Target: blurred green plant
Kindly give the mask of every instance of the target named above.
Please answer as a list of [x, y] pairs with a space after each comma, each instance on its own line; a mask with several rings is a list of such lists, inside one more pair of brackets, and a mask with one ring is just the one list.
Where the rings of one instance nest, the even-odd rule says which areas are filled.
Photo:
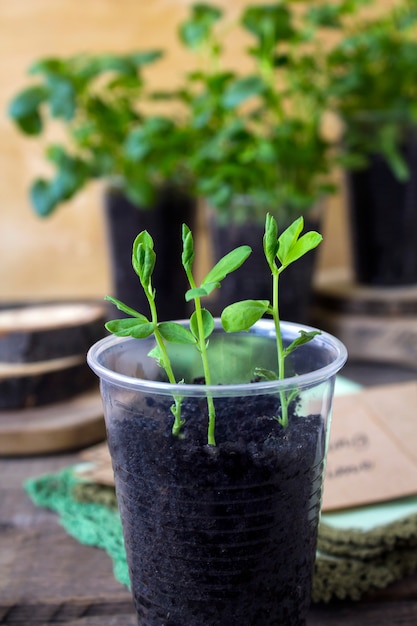
[[[417, 60], [416, 24], [417, 14], [416, 0], [406, 0], [381, 17], [364, 17], [361, 9], [376, 0], [283, 0], [267, 4], [247, 5], [233, 21], [223, 9], [207, 3], [193, 4], [186, 19], [178, 26], [179, 41], [195, 58], [194, 70], [182, 77], [174, 90], [148, 88], [146, 72], [165, 55], [161, 49], [123, 54], [80, 55], [39, 60], [29, 69], [36, 82], [18, 93], [10, 103], [9, 114], [23, 134], [42, 136], [53, 120], [61, 122], [66, 132], [65, 140], [48, 146], [45, 154], [55, 171], [52, 177], [35, 179], [31, 187], [31, 200], [39, 215], [48, 216], [63, 202], [75, 196], [91, 179], [104, 179], [120, 189], [135, 205], [150, 206], [160, 185], [168, 181], [207, 201], [224, 221], [252, 217], [262, 223], [268, 211], [289, 223], [293, 218], [307, 213], [325, 196], [334, 191], [333, 167], [336, 158], [332, 143], [323, 132], [324, 116], [331, 109], [343, 118], [345, 129], [341, 162], [348, 167], [362, 166], [371, 152], [382, 151], [400, 179], [409, 175], [400, 150], [401, 139], [416, 123], [416, 82], [414, 77]], [[244, 35], [249, 44], [243, 51], [245, 72], [228, 66], [223, 41], [233, 41], [234, 32]]]
[[[318, 35], [323, 28], [334, 28], [336, 15], [350, 11], [352, 3], [342, 2], [334, 7], [331, 20], [320, 2], [296, 2], [289, 0], [266, 5], [246, 6], [237, 23], [230, 25], [221, 10], [206, 4], [194, 5], [190, 17], [180, 26], [180, 36], [185, 46], [198, 55], [201, 68], [189, 74], [182, 96], [190, 112], [190, 124], [200, 137], [188, 161], [197, 195], [205, 198], [227, 222], [234, 213], [235, 219], [252, 217], [263, 223], [267, 210], [287, 218], [307, 212], [323, 196], [334, 190], [331, 175], [332, 161], [329, 142], [323, 137], [322, 126], [327, 96], [322, 73], [324, 62]], [[251, 61], [252, 68], [244, 74], [222, 67], [223, 39], [233, 33], [234, 28], [242, 29], [253, 42], [245, 51]]]
[[92, 179], [108, 179], [113, 186], [119, 187], [133, 203], [144, 206], [151, 204], [158, 182], [179, 181], [181, 173], [176, 169], [187, 141], [187, 129], [181, 128], [175, 115], [150, 115], [143, 111], [157, 101], [174, 97], [168, 91], [159, 93], [148, 90], [144, 75], [145, 69], [160, 60], [163, 54], [159, 49], [128, 54], [78, 55], [67, 58], [50, 58], [39, 60], [28, 71], [38, 79], [37, 83], [20, 91], [10, 103], [9, 114], [23, 134], [41, 136], [54, 120], [61, 122], [67, 132], [63, 143], [48, 145], [45, 155], [56, 171], [51, 179], [39, 178], [33, 182], [30, 192], [33, 206], [39, 215], [47, 216], [63, 202], [73, 197]]
[[367, 17], [360, 16], [344, 25], [342, 37], [326, 59], [326, 72], [329, 82], [329, 103], [342, 118], [344, 125], [342, 153], [342, 163], [349, 169], [365, 168], [371, 155], [380, 154], [385, 158], [398, 180], [407, 180], [410, 171], [402, 153], [403, 142], [416, 135], [417, 121], [417, 83], [416, 78], [417, 56], [417, 0], [403, 0], [388, 11]]

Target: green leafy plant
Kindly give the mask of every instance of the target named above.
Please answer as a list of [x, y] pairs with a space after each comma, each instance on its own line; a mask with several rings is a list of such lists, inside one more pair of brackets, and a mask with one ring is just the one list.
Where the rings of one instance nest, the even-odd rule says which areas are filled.
[[[241, 246], [231, 251], [218, 261], [197, 286], [193, 270], [195, 256], [193, 236], [189, 228], [184, 224], [182, 236], [183, 242], [182, 263], [191, 288], [185, 294], [186, 301], [194, 301], [194, 309], [187, 328], [176, 322], [159, 322], [155, 300], [156, 293], [152, 283], [152, 275], [156, 260], [153, 240], [147, 231], [141, 232], [136, 238], [133, 246], [132, 263], [149, 303], [150, 317], [138, 312], [111, 296], [106, 296], [117, 308], [127, 314], [127, 318], [112, 320], [106, 323], [107, 330], [119, 337], [131, 336], [139, 339], [154, 336], [157, 346], [148, 354], [154, 358], [164, 370], [170, 383], [176, 385], [181, 382], [176, 379], [166, 346], [166, 342], [193, 345], [199, 353], [202, 362], [205, 384], [209, 386], [212, 380], [207, 353], [208, 343], [215, 326], [213, 315], [202, 306], [201, 299], [211, 294], [228, 275], [240, 267], [251, 254], [250, 246]], [[279, 236], [276, 219], [267, 214], [263, 245], [266, 259], [272, 274], [272, 302], [265, 300], [246, 300], [232, 304], [225, 308], [221, 317], [222, 325], [226, 332], [240, 332], [249, 330], [265, 313], [273, 317], [276, 335], [277, 351], [277, 372], [256, 368], [253, 375], [270, 380], [283, 379], [285, 375], [285, 358], [301, 345], [310, 341], [319, 331], [301, 332], [299, 337], [288, 346], [284, 347], [281, 332], [279, 310], [279, 277], [286, 268], [318, 245], [322, 239], [321, 235], [314, 231], [302, 234], [304, 221], [301, 216]], [[182, 396], [176, 394], [171, 409], [174, 416], [172, 431], [174, 435], [180, 435], [184, 423], [181, 416]], [[208, 413], [208, 445], [215, 445], [215, 409], [213, 398], [207, 395]], [[281, 390], [281, 416], [277, 419], [284, 428], [288, 426], [288, 407], [293, 395]]]
[[[297, 348], [312, 340], [320, 331], [301, 332], [299, 337], [288, 346], [284, 347], [281, 331], [279, 308], [279, 280], [282, 273], [293, 263], [320, 244], [322, 236], [313, 230], [303, 234], [304, 220], [302, 216], [296, 220], [278, 236], [278, 227], [276, 219], [268, 213], [266, 218], [265, 231], [263, 242], [265, 256], [272, 275], [272, 302], [265, 300], [247, 300], [234, 303], [225, 308], [221, 316], [222, 325], [226, 332], [241, 332], [249, 329], [266, 314], [272, 315], [275, 329], [277, 348], [277, 372], [258, 368], [254, 372], [262, 378], [269, 380], [281, 380], [285, 378], [285, 359]], [[281, 404], [281, 415], [278, 420], [284, 428], [288, 426], [288, 406], [297, 391], [290, 393], [281, 390], [280, 394]]]
[[32, 204], [39, 216], [48, 216], [62, 203], [73, 197], [91, 180], [104, 179], [112, 186], [120, 188], [134, 204], [149, 206], [153, 200], [156, 186], [162, 182], [172, 182], [185, 185], [179, 165], [187, 141], [187, 132], [175, 115], [148, 114], [149, 105], [175, 97], [171, 92], [148, 90], [145, 72], [163, 56], [161, 49], [120, 54], [77, 55], [66, 58], [55, 57], [42, 59], [34, 63], [29, 71], [34, 78], [34, 83], [21, 91], [13, 98], [7, 111], [21, 132], [30, 136], [48, 135], [49, 128], [58, 124], [64, 129], [64, 141], [46, 146], [45, 155], [55, 173], [49, 178], [38, 178], [32, 183], [30, 192]]
[[[323, 29], [335, 29], [341, 15], [352, 11], [357, 2], [337, 2], [330, 12], [322, 2], [294, 2], [288, 0], [262, 5], [249, 5], [244, 9], [237, 22], [231, 22], [223, 11], [208, 4], [196, 4], [179, 31], [185, 46], [198, 55], [199, 69], [190, 73], [182, 95], [191, 115], [189, 124], [199, 134], [200, 140], [190, 155], [188, 167], [191, 172], [197, 195], [205, 197], [223, 221], [253, 218], [263, 223], [267, 210], [290, 221], [297, 215], [307, 212], [324, 196], [334, 191], [331, 169], [332, 163], [331, 145], [323, 135], [323, 120], [328, 94], [323, 72], [325, 61], [322, 43]], [[244, 52], [251, 66], [244, 74], [224, 65], [222, 42], [226, 33], [229, 38], [236, 31], [250, 37], [253, 43]]]
[[[53, 175], [36, 179], [31, 186], [31, 201], [38, 214], [45, 217], [80, 191], [90, 180], [103, 179], [120, 189], [135, 205], [150, 206], [160, 183], [171, 182], [204, 197], [224, 220], [254, 218], [262, 222], [267, 211], [290, 220], [309, 211], [322, 197], [335, 190], [332, 168], [335, 160], [333, 146], [323, 133], [323, 118], [329, 107], [341, 115], [346, 123], [344, 164], [361, 165], [369, 153], [380, 147], [400, 178], [408, 174], [398, 146], [409, 125], [416, 126], [416, 89], [414, 75], [416, 52], [416, 14], [414, 0], [405, 0], [380, 18], [366, 17], [360, 9], [365, 5], [374, 5], [376, 0], [282, 0], [273, 3], [246, 5], [237, 19], [225, 10], [207, 3], [195, 3], [178, 30], [181, 43], [195, 57], [195, 68], [183, 77], [174, 90], [148, 88], [147, 74], [164, 55], [161, 49], [139, 51], [123, 54], [82, 54], [64, 58], [54, 57], [37, 60], [29, 70], [34, 82], [16, 94], [7, 110], [20, 131], [30, 136], [47, 136], [57, 122], [64, 130], [65, 140], [47, 146], [45, 155], [52, 167]], [[232, 41], [235, 33], [251, 42], [241, 52], [242, 61], [236, 69], [227, 64], [223, 43], [226, 36]], [[377, 111], [383, 123], [370, 127], [368, 113]], [[169, 109], [159, 104], [169, 101]]]
[[[170, 383], [177, 384], [175, 376], [166, 347], [165, 342], [194, 345], [201, 356], [206, 385], [211, 385], [211, 376], [207, 356], [207, 343], [214, 329], [214, 320], [209, 311], [201, 306], [201, 298], [207, 296], [215, 289], [220, 287], [221, 282], [226, 276], [240, 267], [251, 253], [250, 246], [240, 246], [220, 259], [204, 278], [198, 287], [193, 274], [194, 250], [193, 236], [189, 228], [183, 225], [183, 245], [182, 262], [190, 284], [190, 288], [185, 295], [187, 301], [194, 300], [195, 310], [190, 318], [189, 329], [175, 322], [159, 322], [155, 300], [156, 292], [152, 283], [152, 275], [156, 260], [153, 240], [147, 231], [141, 232], [134, 241], [132, 256], [132, 265], [139, 278], [150, 307], [150, 318], [138, 312], [111, 296], [106, 296], [117, 308], [127, 314], [128, 318], [113, 320], [106, 323], [106, 329], [117, 336], [130, 336], [136, 338], [144, 338], [153, 335], [156, 341], [156, 346], [150, 353], [164, 370]], [[181, 413], [182, 397], [174, 394], [174, 404], [171, 408], [174, 418], [172, 431], [174, 435], [180, 435], [183, 424]], [[215, 410], [213, 400], [209, 395], [207, 399], [209, 417], [208, 424], [208, 445], [215, 445]]]
[[417, 13], [415, 0], [402, 0], [390, 9], [367, 15], [358, 14], [355, 19], [344, 23], [338, 43], [327, 56], [325, 73], [329, 84], [329, 105], [341, 116], [344, 126], [342, 152], [342, 163], [349, 169], [359, 169], [367, 166], [370, 155], [379, 154], [385, 158], [397, 179], [404, 182], [409, 176], [409, 168], [402, 153], [403, 143], [412, 136], [416, 137], [417, 117], [417, 83], [415, 77], [417, 58]]

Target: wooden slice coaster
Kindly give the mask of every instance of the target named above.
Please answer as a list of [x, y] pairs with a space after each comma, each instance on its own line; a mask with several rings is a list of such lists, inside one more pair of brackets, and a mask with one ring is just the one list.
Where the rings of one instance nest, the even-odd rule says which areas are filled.
[[7, 409], [25, 409], [48, 404], [65, 400], [98, 385], [97, 378], [87, 364], [85, 355], [81, 355], [22, 364], [18, 363], [6, 363], [0, 362], [0, 410]]
[[106, 310], [104, 306], [94, 304], [73, 302], [15, 307], [0, 310], [0, 362], [25, 363], [41, 361], [75, 355], [85, 354], [90, 346], [105, 335], [104, 324], [106, 320]]
[[0, 411], [0, 456], [19, 456], [76, 450], [105, 440], [105, 427], [100, 394], [95, 390], [75, 397], [68, 401], [29, 409], [10, 411]]
[[91, 345], [105, 336], [106, 307], [100, 303], [82, 302], [50, 302], [35, 304], [24, 304], [6, 307], [0, 310], [0, 410], [23, 409], [59, 402], [77, 395], [97, 386], [97, 379], [86, 363], [86, 354]]

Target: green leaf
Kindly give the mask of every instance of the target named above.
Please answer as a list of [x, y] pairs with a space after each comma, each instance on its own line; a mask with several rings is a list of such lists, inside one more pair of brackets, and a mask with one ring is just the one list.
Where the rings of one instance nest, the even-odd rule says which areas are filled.
[[33, 75], [38, 74], [43, 74], [47, 75], [51, 73], [57, 74], [58, 73], [62, 73], [66, 63], [64, 60], [56, 57], [46, 57], [35, 61], [29, 68], [29, 74]]
[[8, 114], [17, 124], [24, 133], [30, 135], [38, 135], [42, 130], [42, 120], [39, 109], [41, 104], [47, 100], [48, 96], [48, 90], [43, 86], [33, 86], [21, 91], [11, 102], [8, 109]]
[[191, 17], [180, 26], [179, 31], [180, 38], [185, 45], [190, 48], [195, 49], [201, 46], [209, 37], [214, 24], [222, 17], [222, 11], [216, 7], [203, 3], [196, 3], [191, 8], [192, 12]]
[[38, 85], [26, 88], [17, 94], [10, 103], [8, 110], [9, 115], [15, 120], [32, 114], [38, 111], [38, 107], [47, 99], [49, 93], [46, 87]]
[[131, 53], [129, 57], [137, 68], [139, 68], [145, 65], [148, 65], [160, 59], [164, 56], [163, 50], [157, 49], [153, 49], [155, 50], [142, 51]]
[[119, 300], [111, 296], [106, 295], [104, 299], [114, 304], [117, 308], [119, 310], [143, 322], [150, 322], [144, 315], [129, 307]]
[[146, 156], [152, 149], [152, 143], [150, 142], [144, 129], [141, 127], [132, 130], [128, 135], [125, 142], [124, 149], [127, 158], [135, 162], [138, 162]]
[[254, 375], [260, 379], [262, 380], [269, 381], [273, 381], [278, 379], [278, 376], [276, 372], [267, 369], [256, 367], [254, 371]]
[[223, 328], [227, 332], [239, 332], [249, 330], [268, 310], [270, 303], [266, 300], [246, 300], [234, 303], [226, 307], [221, 314], [221, 320]]
[[229, 85], [224, 94], [222, 101], [226, 109], [234, 109], [252, 97], [260, 95], [265, 91], [265, 85], [263, 79], [260, 77], [255, 75], [238, 79]]
[[49, 102], [52, 116], [56, 118], [61, 118], [68, 121], [74, 117], [76, 109], [76, 95], [74, 86], [70, 80], [60, 76], [52, 76], [48, 77], [49, 95]]
[[136, 338], [145, 338], [151, 335], [154, 331], [154, 324], [150, 322], [143, 322], [136, 318], [126, 318], [122, 319], [111, 320], [104, 325], [108, 331], [117, 336], [122, 337], [130, 336]]
[[234, 271], [240, 267], [250, 255], [252, 251], [249, 246], [240, 246], [230, 252], [220, 259], [204, 278], [201, 285], [206, 285], [209, 283], [219, 283], [230, 273]]
[[297, 240], [288, 252], [283, 262], [283, 266], [287, 266], [294, 262], [316, 247], [320, 244], [322, 240], [322, 235], [314, 231], [310, 231], [305, 234]]
[[269, 5], [251, 6], [244, 11], [242, 19], [242, 25], [253, 35], [258, 39], [261, 48], [267, 48], [270, 52], [274, 49], [276, 44], [280, 41], [290, 40], [294, 36], [295, 32], [291, 23], [291, 15], [289, 9], [281, 3], [277, 3]]
[[14, 119], [18, 127], [24, 134], [33, 136], [38, 135], [43, 131], [43, 125], [41, 115], [36, 111], [29, 115]]
[[150, 281], [156, 261], [156, 255], [154, 251], [154, 243], [152, 238], [148, 232], [144, 230], [136, 237], [133, 245], [132, 258], [132, 264], [135, 271], [139, 277], [142, 285], [147, 289], [148, 289]]
[[187, 225], [183, 223], [182, 230], [182, 239], [183, 243], [182, 260], [182, 264], [186, 271], [191, 271], [195, 255], [194, 250], [194, 245], [192, 233]]
[[145, 120], [141, 126], [133, 129], [127, 136], [124, 146], [124, 150], [127, 158], [134, 162], [138, 162], [158, 148], [160, 143], [162, 147], [166, 146], [168, 140], [171, 136], [175, 136], [175, 129], [173, 121], [167, 118], [160, 116], [155, 116]]
[[309, 342], [316, 336], [322, 333], [319, 331], [309, 331], [309, 332], [301, 330], [300, 332], [300, 336], [292, 342], [285, 348], [284, 352], [284, 356], [287, 356], [297, 348]]
[[275, 269], [275, 258], [277, 253], [278, 247], [278, 228], [276, 219], [272, 215], [268, 213], [266, 217], [265, 226], [265, 233], [263, 239], [263, 245], [265, 256], [270, 267], [273, 272]]
[[304, 227], [304, 219], [302, 216], [297, 219], [288, 227], [282, 232], [278, 239], [278, 246], [277, 255], [279, 260], [283, 266], [288, 265], [287, 258], [291, 249], [292, 249]]
[[158, 324], [158, 329], [164, 339], [172, 343], [181, 344], [194, 344], [195, 340], [192, 334], [188, 329], [181, 325], [174, 322], [162, 322]]
[[41, 217], [46, 217], [50, 215], [57, 206], [59, 202], [55, 196], [53, 189], [50, 183], [44, 179], [38, 179], [31, 185], [30, 192], [30, 198], [36, 212]]
[[156, 360], [158, 364], [162, 367], [163, 367], [163, 356], [160, 348], [157, 344], [148, 352], [148, 356]]
[[100, 73], [109, 72], [114, 72], [120, 75], [135, 76], [137, 69], [137, 64], [133, 63], [133, 58], [129, 55], [123, 55], [105, 53], [107, 54], [102, 54], [96, 57], [97, 64], [97, 68]]
[[188, 302], [196, 298], [204, 297], [209, 295], [212, 291], [220, 286], [220, 283], [207, 283], [198, 287], [190, 289], [186, 292], [185, 296], [185, 300]]
[[[201, 309], [201, 313], [203, 328], [203, 339], [207, 339], [212, 333], [215, 325], [213, 316], [206, 308]], [[197, 340], [199, 338], [198, 317], [197, 313], [194, 311], [190, 319], [190, 324], [191, 332]]]

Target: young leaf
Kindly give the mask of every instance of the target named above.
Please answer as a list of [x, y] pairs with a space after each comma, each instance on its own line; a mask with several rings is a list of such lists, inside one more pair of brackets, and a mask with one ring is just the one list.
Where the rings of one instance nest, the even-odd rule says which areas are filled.
[[195, 340], [191, 332], [186, 328], [174, 322], [162, 322], [158, 324], [158, 328], [163, 338], [167, 341], [178, 344], [194, 344]]
[[278, 376], [276, 372], [263, 368], [256, 367], [254, 371], [254, 375], [260, 379], [267, 381], [273, 381], [278, 379]]
[[240, 246], [227, 254], [219, 260], [202, 281], [202, 285], [206, 285], [209, 283], [219, 283], [230, 273], [234, 271], [240, 267], [252, 252], [251, 248], [248, 246]]
[[122, 319], [112, 320], [105, 324], [106, 329], [113, 334], [120, 337], [125, 337], [130, 336], [134, 338], [145, 338], [151, 335], [154, 330], [154, 325], [150, 322], [144, 322], [135, 318], [126, 318]]
[[135, 271], [138, 275], [143, 286], [147, 289], [156, 261], [156, 255], [153, 248], [154, 246], [153, 240], [147, 231], [142, 231], [135, 239], [133, 246], [132, 259], [132, 264]]
[[322, 240], [322, 236], [315, 231], [309, 231], [297, 240], [287, 252], [282, 262], [283, 265], [286, 266], [294, 262], [316, 247], [320, 244]]
[[149, 320], [143, 315], [139, 313], [135, 310], [129, 307], [123, 303], [119, 300], [111, 296], [106, 295], [104, 299], [113, 303], [117, 308], [119, 310], [143, 322], [148, 322]]
[[186, 270], [191, 271], [195, 255], [194, 252], [194, 245], [192, 233], [187, 225], [183, 223], [182, 232], [183, 247], [182, 258], [182, 264]]
[[215, 283], [211, 283], [203, 284], [199, 287], [197, 287], [190, 289], [186, 292], [185, 297], [186, 301], [188, 302], [196, 298], [199, 298], [207, 296], [215, 289], [220, 286], [219, 282]]
[[300, 336], [292, 342], [287, 347], [284, 351], [284, 355], [287, 356], [297, 348], [309, 342], [316, 336], [322, 333], [319, 331], [312, 331], [306, 332], [308, 331], [300, 330]]
[[268, 213], [266, 217], [265, 229], [265, 233], [263, 239], [264, 253], [268, 263], [273, 272], [275, 268], [275, 259], [278, 249], [278, 228], [276, 219], [272, 215]]
[[148, 356], [156, 360], [158, 364], [162, 367], [163, 367], [162, 362], [163, 358], [162, 353], [159, 346], [155, 345], [148, 353]]
[[304, 219], [302, 216], [297, 219], [288, 227], [282, 232], [278, 239], [278, 246], [277, 255], [280, 262], [284, 267], [290, 263], [287, 260], [290, 251], [297, 241], [299, 236], [303, 230], [304, 224]]
[[[214, 329], [214, 318], [208, 310], [203, 308], [201, 310], [201, 314], [203, 325], [203, 336], [206, 340], [212, 333]], [[196, 312], [194, 311], [190, 319], [190, 328], [192, 333], [197, 340], [199, 336], [198, 322], [198, 318]]]
[[227, 306], [222, 312], [221, 317], [222, 326], [226, 332], [238, 332], [248, 330], [265, 314], [269, 307], [269, 301], [265, 300], [245, 300]]

